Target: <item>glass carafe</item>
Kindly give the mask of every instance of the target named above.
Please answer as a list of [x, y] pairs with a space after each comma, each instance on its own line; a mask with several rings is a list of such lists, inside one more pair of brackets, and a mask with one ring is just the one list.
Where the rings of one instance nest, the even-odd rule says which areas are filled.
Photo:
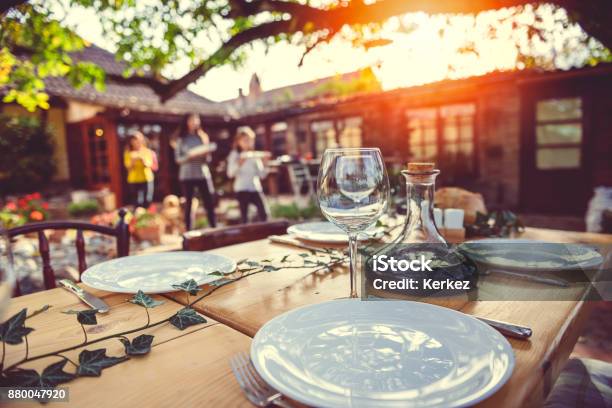
[[412, 244], [421, 243], [446, 244], [445, 239], [441, 235], [436, 226], [434, 220], [434, 204], [435, 180], [440, 171], [434, 168], [434, 163], [409, 163], [407, 170], [402, 171], [402, 175], [406, 178], [406, 190], [407, 200], [406, 204], [407, 212], [407, 216], [403, 231], [401, 232], [399, 243]]

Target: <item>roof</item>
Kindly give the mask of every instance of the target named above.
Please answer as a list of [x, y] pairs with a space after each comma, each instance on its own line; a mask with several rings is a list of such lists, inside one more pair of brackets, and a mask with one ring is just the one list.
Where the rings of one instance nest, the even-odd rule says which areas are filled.
[[356, 71], [322, 78], [311, 81], [277, 88], [253, 95], [241, 96], [221, 103], [234, 118], [247, 115], [253, 115], [281, 110], [302, 103], [315, 103], [331, 96], [352, 95], [360, 95], [381, 89], [380, 84], [370, 68], [366, 68]]
[[[227, 112], [224, 106], [196, 94], [188, 90], [182, 91], [163, 104], [157, 95], [147, 85], [118, 83], [107, 77], [105, 90], [101, 93], [88, 84], [76, 90], [65, 77], [49, 77], [45, 79], [47, 93], [54, 96], [120, 109], [126, 108], [137, 111], [160, 113], [183, 114], [194, 112], [204, 115], [217, 116], [224, 116]], [[126, 63], [116, 60], [113, 54], [95, 45], [90, 45], [79, 52], [71, 55], [75, 60], [92, 62], [103, 69], [108, 74], [121, 76], [126, 68]]]

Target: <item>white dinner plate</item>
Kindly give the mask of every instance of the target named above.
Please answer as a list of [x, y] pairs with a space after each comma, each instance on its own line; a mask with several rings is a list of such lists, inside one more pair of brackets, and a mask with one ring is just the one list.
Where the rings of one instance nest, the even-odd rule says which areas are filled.
[[363, 301], [352, 299], [341, 299], [298, 308], [275, 318], [258, 330], [251, 347], [251, 358], [258, 372], [268, 384], [286, 396], [311, 406], [340, 408], [353, 407], [455, 407], [472, 405], [495, 393], [509, 378], [514, 366], [514, 354], [507, 340], [492, 328], [476, 319], [453, 310], [424, 303], [403, 301]]
[[555, 271], [590, 270], [597, 268], [603, 263], [603, 256], [590, 246], [573, 243], [554, 243], [543, 241], [523, 239], [491, 238], [487, 239], [469, 241], [461, 244], [461, 248], [475, 261], [494, 267], [515, 270], [538, 272]]
[[201, 252], [182, 251], [130, 256], [111, 260], [97, 264], [87, 269], [81, 277], [83, 283], [93, 288], [111, 292], [128, 293], [135, 293], [139, 290], [150, 294], [176, 291], [171, 285], [178, 284], [193, 279], [200, 285], [212, 282], [220, 278], [220, 276], [210, 274], [217, 271], [226, 274], [233, 272], [237, 264], [231, 259], [218, 255]]
[[[320, 222], [310, 222], [293, 225], [287, 229], [287, 233], [297, 238], [310, 241], [324, 243], [348, 243], [348, 235], [341, 229], [332, 223], [330, 222], [322, 221]], [[362, 240], [378, 239], [382, 237], [383, 233], [381, 228], [373, 227], [359, 234], [359, 239]]]

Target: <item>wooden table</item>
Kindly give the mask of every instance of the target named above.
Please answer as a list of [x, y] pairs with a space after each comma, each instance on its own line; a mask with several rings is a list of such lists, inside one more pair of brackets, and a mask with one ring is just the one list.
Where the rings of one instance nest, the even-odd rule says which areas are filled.
[[[218, 289], [194, 307], [208, 317], [208, 323], [181, 331], [169, 325], [162, 325], [144, 332], [155, 335], [154, 346], [149, 356], [139, 357], [104, 370], [100, 378], [80, 378], [68, 384], [71, 402], [78, 407], [135, 406], [250, 406], [240, 391], [230, 371], [228, 360], [235, 352], [248, 350], [250, 339], [262, 325], [274, 317], [297, 307], [346, 296], [348, 292], [348, 278], [345, 270], [312, 274], [312, 269], [286, 269], [250, 276]], [[456, 307], [463, 312], [528, 325], [534, 329], [534, 336], [528, 341], [509, 340], [516, 354], [516, 367], [511, 379], [502, 389], [479, 406], [525, 407], [540, 406], [576, 342], [581, 326], [589, 312], [589, 304], [577, 301], [522, 302], [503, 301], [471, 302], [465, 301]], [[60, 288], [14, 299], [10, 308], [13, 314], [25, 306], [31, 311], [47, 304], [54, 306], [48, 311], [27, 320], [27, 326], [37, 329], [30, 336], [30, 355], [37, 355], [82, 342], [82, 333], [74, 315], [65, 315], [60, 311], [85, 308], [73, 295]], [[87, 329], [91, 339], [135, 327], [145, 322], [144, 309], [126, 302], [128, 295], [97, 292], [111, 307], [110, 313], [99, 317], [99, 325]], [[237, 259], [260, 259], [304, 252], [298, 249], [261, 240], [212, 251]], [[164, 305], [151, 310], [151, 321], [159, 321], [177, 312], [187, 300], [183, 294], [166, 294]], [[561, 234], [560, 240], [612, 242], [612, 236], [597, 235]], [[115, 339], [102, 342], [88, 349], [106, 347], [109, 355], [122, 355], [122, 344]], [[23, 357], [23, 345], [7, 347], [7, 365]], [[39, 370], [58, 359], [50, 358], [33, 362], [28, 366]], [[555, 232], [530, 229], [525, 235], [545, 234], [550, 241]], [[68, 358], [77, 358], [78, 350], [67, 354]], [[16, 402], [16, 407], [29, 405]]]
[[[155, 336], [151, 352], [147, 356], [134, 357], [127, 361], [103, 370], [101, 377], [80, 378], [60, 386], [69, 388], [70, 404], [59, 402], [49, 405], [61, 407], [71, 406], [84, 407], [165, 407], [216, 406], [249, 407], [249, 403], [244, 399], [231, 371], [228, 361], [233, 354], [249, 349], [250, 341], [248, 337], [211, 319], [207, 323], [190, 327], [182, 331], [166, 323], [142, 332]], [[30, 312], [46, 304], [53, 306], [49, 310], [26, 320], [26, 326], [36, 329], [28, 337], [31, 357], [82, 343], [83, 334], [75, 316], [60, 313], [69, 309], [82, 310], [87, 309], [75, 296], [62, 289], [54, 289], [13, 299], [9, 311], [9, 316], [26, 307]], [[90, 340], [134, 328], [147, 323], [144, 308], [125, 302], [129, 295], [92, 291], [98, 296], [103, 298], [112, 308], [107, 315], [98, 315], [98, 326], [86, 326]], [[163, 299], [166, 303], [150, 310], [152, 323], [175, 314], [182, 306], [168, 299]], [[86, 347], [90, 350], [106, 347], [109, 356], [123, 356], [123, 345], [115, 338]], [[24, 344], [7, 347], [7, 365], [19, 360], [24, 356]], [[53, 362], [59, 361], [60, 357], [50, 357], [25, 364], [24, 368], [33, 368], [39, 371]], [[2, 405], [9, 407], [35, 407], [48, 406], [37, 403], [16, 402]], [[63, 354], [74, 361], [78, 360], [79, 350]], [[67, 364], [66, 371], [72, 370]]]
[[[466, 301], [454, 307], [465, 313], [530, 326], [535, 332], [529, 341], [509, 339], [516, 355], [516, 365], [513, 375], [506, 385], [493, 396], [478, 406], [494, 406], [514, 407], [539, 406], [550, 390], [577, 340], [582, 325], [591, 310], [588, 302], [571, 301], [500, 301], [472, 302]], [[298, 307], [348, 296], [348, 278], [346, 270], [313, 274], [310, 270], [288, 269], [279, 271], [254, 275], [220, 288], [194, 307], [202, 313], [250, 336], [254, 335], [260, 327], [275, 316]], [[237, 259], [257, 259], [281, 257], [287, 254], [305, 252], [298, 249], [261, 240], [218, 249], [211, 252]], [[552, 242], [583, 242], [612, 243], [612, 235], [562, 232], [529, 228], [522, 237], [529, 238], [546, 239]], [[170, 294], [176, 301], [184, 303], [184, 296]]]

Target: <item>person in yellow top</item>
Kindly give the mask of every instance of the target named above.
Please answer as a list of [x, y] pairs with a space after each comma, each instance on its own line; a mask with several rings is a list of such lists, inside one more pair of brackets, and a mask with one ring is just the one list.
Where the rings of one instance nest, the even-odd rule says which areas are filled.
[[154, 178], [153, 167], [155, 164], [155, 159], [154, 152], [147, 148], [144, 142], [145, 138], [139, 131], [129, 137], [126, 150], [124, 152], [124, 165], [127, 170], [127, 182], [129, 187], [130, 197], [130, 202], [136, 207], [142, 207], [147, 208], [153, 196], [153, 184]]

